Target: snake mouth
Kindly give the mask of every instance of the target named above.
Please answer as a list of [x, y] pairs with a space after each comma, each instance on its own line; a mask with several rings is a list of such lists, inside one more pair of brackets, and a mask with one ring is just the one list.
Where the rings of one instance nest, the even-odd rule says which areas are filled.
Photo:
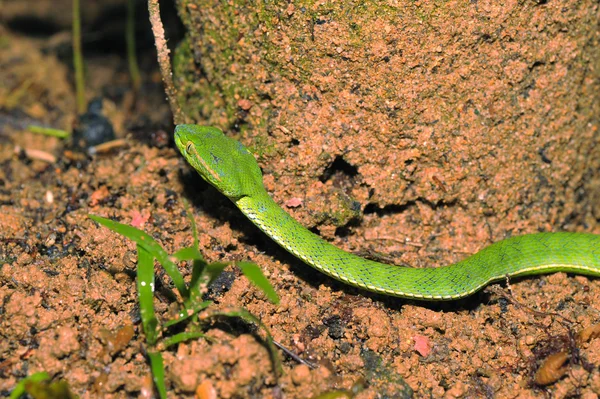
[[176, 145], [179, 149], [184, 148], [182, 147], [182, 143], [183, 129], [184, 125], [178, 125], [175, 127], [174, 134], [174, 141]]

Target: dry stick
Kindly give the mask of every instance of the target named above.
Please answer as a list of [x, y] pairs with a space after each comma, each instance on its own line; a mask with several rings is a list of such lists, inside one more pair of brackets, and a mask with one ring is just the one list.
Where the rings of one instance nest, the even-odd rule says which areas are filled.
[[[539, 311], [525, 305], [518, 301], [512, 294], [509, 286], [509, 294], [496, 285], [491, 285], [493, 286], [486, 287], [487, 292], [495, 293], [503, 297], [511, 303], [516, 306], [538, 317], [542, 317], [551, 316], [560, 319], [559, 323], [564, 327], [570, 332], [571, 331], [570, 326], [576, 323], [558, 313], [552, 312]], [[508, 283], [508, 277], [507, 280]]]
[[177, 125], [185, 122], [184, 115], [177, 101], [177, 91], [173, 84], [172, 76], [169, 53], [170, 53], [165, 39], [164, 28], [160, 16], [160, 12], [158, 0], [148, 0], [148, 7], [150, 16], [150, 20], [157, 50], [158, 59], [159, 65], [167, 96], [174, 119], [174, 123]]
[[[585, 360], [580, 357], [576, 337], [571, 327], [576, 323], [559, 314], [554, 312], [549, 312], [539, 311], [525, 305], [518, 301], [514, 296], [513, 296], [509, 286], [509, 294], [496, 285], [486, 287], [486, 291], [495, 293], [503, 297], [514, 305], [532, 314], [537, 317], [544, 317], [548, 316], [552, 317], [552, 322], [558, 318], [559, 324], [565, 328], [567, 332], [568, 343], [571, 361], [572, 364], [583, 364], [585, 369]], [[540, 378], [545, 378], [550, 373], [554, 373], [559, 360], [553, 359], [548, 367], [550, 371], [543, 371], [544, 375]], [[544, 329], [544, 327], [536, 323], [533, 324], [540, 328]], [[555, 338], [548, 333], [550, 332], [545, 332], [550, 338]], [[540, 385], [545, 385], [548, 383], [537, 383]], [[507, 285], [509, 283], [507, 275]], [[536, 372], [536, 380], [538, 378]], [[561, 363], [558, 367], [563, 365]]]
[[307, 366], [311, 369], [315, 369], [319, 366], [318, 365], [311, 362], [302, 358], [292, 351], [284, 346], [280, 343], [277, 341], [273, 340], [273, 344], [276, 346], [285, 353], [291, 358], [297, 362], [303, 364]]

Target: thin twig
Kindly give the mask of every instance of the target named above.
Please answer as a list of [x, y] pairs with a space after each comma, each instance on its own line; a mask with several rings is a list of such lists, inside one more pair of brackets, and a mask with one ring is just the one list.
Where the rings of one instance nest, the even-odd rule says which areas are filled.
[[512, 294], [512, 291], [509, 287], [509, 293], [507, 293], [498, 286], [497, 285], [494, 285], [486, 287], [486, 291], [498, 294], [514, 305], [538, 317], [545, 317], [549, 316], [559, 318], [559, 323], [565, 327], [570, 331], [570, 326], [575, 323], [558, 313], [554, 312], [548, 312], [536, 310], [518, 301]]
[[14, 152], [19, 155], [23, 151], [26, 157], [30, 159], [38, 160], [53, 164], [57, 162], [57, 157], [52, 154], [48, 152], [42, 150], [22, 148], [18, 146], [15, 146]]
[[273, 341], [274, 345], [276, 346], [292, 359], [299, 363], [303, 364], [307, 366], [311, 369], [316, 369], [317, 365], [313, 363], [302, 358], [284, 346], [280, 343], [274, 340]]
[[165, 90], [173, 115], [175, 124], [180, 124], [185, 122], [185, 117], [177, 101], [177, 91], [173, 84], [171, 66], [168, 47], [166, 42], [164, 28], [160, 16], [160, 12], [158, 0], [148, 0], [148, 7], [150, 16], [150, 20], [157, 50], [158, 60], [161, 73], [165, 86]]

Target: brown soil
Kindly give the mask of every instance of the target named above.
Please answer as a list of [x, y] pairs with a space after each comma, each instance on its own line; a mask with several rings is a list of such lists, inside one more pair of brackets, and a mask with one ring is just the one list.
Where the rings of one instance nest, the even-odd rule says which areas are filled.
[[[264, 322], [278, 342], [317, 367], [313, 369], [284, 356], [284, 375], [277, 381], [260, 337], [242, 323], [216, 323], [206, 330], [214, 342], [198, 339], [164, 352], [169, 397], [228, 398], [242, 397], [309, 398], [330, 390], [365, 387], [355, 398], [407, 397], [488, 398], [598, 397], [600, 393], [600, 340], [571, 343], [567, 334], [600, 323], [600, 280], [560, 274], [511, 282], [512, 295], [520, 307], [497, 293], [482, 293], [460, 302], [441, 304], [416, 303], [369, 294], [330, 280], [287, 254], [256, 229], [228, 201], [196, 176], [173, 148], [155, 146], [149, 137], [168, 124], [168, 112], [156, 73], [146, 73], [147, 88], [132, 108], [131, 92], [103, 107], [119, 137], [126, 138], [130, 146], [88, 159], [74, 154], [57, 139], [30, 134], [25, 126], [36, 123], [70, 130], [75, 119], [71, 73], [47, 48], [49, 40], [22, 38], [5, 31], [0, 61], [2, 124], [0, 135], [0, 395], [8, 393], [20, 379], [39, 370], [64, 380], [83, 398], [151, 397], [152, 385], [136, 299], [135, 244], [90, 221], [90, 213], [136, 225], [154, 236], [171, 252], [193, 242], [183, 200], [190, 201], [200, 234], [200, 249], [208, 261], [250, 260], [260, 265], [282, 299], [279, 305], [270, 304], [235, 268], [226, 269], [232, 285], [214, 294], [217, 308], [244, 307]], [[391, 1], [373, 24], [369, 6], [352, 8], [353, 24], [344, 19], [350, 12], [340, 4], [286, 5], [251, 14], [246, 6], [227, 7], [237, 33], [229, 33], [220, 7], [181, 2], [190, 32], [190, 52], [202, 57], [203, 72], [184, 82], [194, 63], [179, 61], [179, 85], [188, 99], [189, 117], [234, 131], [259, 157], [268, 190], [293, 216], [345, 250], [419, 267], [451, 263], [507, 235], [547, 230], [600, 232], [600, 134], [598, 128], [598, 3], [514, 2], [501, 6], [473, 1], [441, 7], [430, 2], [403, 4]], [[109, 89], [127, 87], [126, 64], [113, 57], [88, 59], [89, 98]], [[534, 385], [534, 375], [545, 358], [576, 345], [581, 361], [568, 364], [559, 380], [544, 387]], [[160, 318], [169, 315], [173, 303], [158, 290], [156, 305]], [[132, 120], [149, 119], [141, 141], [130, 138]], [[52, 163], [24, 155], [20, 149], [44, 151], [57, 159]], [[225, 61], [219, 57], [228, 45], [236, 50]], [[204, 23], [204, 36], [193, 29], [194, 23]], [[171, 284], [161, 272], [158, 286]]]

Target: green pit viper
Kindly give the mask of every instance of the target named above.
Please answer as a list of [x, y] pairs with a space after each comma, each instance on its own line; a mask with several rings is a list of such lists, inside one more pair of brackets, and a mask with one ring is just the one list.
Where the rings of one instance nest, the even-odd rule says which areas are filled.
[[451, 265], [433, 268], [414, 268], [391, 265], [368, 260], [341, 250], [305, 228], [280, 207], [268, 194], [263, 184], [261, 171], [253, 155], [239, 142], [226, 136], [218, 128], [195, 125], [178, 125], [175, 130], [175, 143], [189, 164], [209, 183], [234, 202], [246, 217], [279, 245], [309, 265], [326, 274], [347, 284], [381, 294], [419, 300], [453, 300], [469, 296], [492, 282], [514, 276], [521, 276], [557, 272], [565, 272], [600, 277], [600, 235], [562, 232], [532, 234], [512, 237], [492, 244], [464, 260]]

